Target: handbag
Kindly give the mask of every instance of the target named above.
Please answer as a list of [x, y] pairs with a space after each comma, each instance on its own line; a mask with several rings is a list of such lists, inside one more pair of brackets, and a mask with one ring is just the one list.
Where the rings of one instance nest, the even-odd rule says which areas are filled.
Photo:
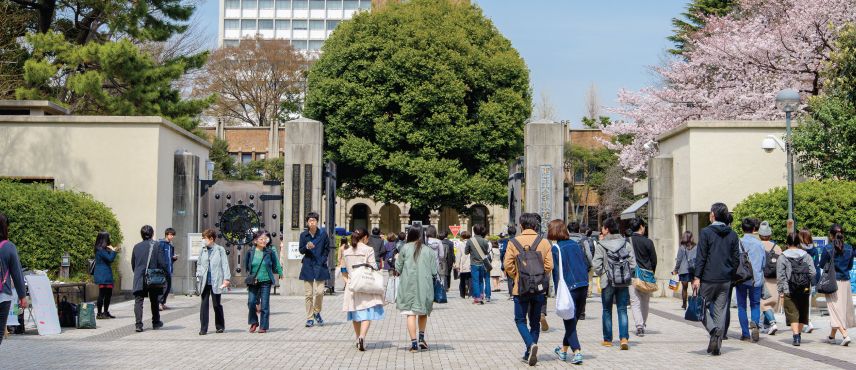
[[671, 279], [669, 281], [669, 288], [674, 291], [677, 291], [679, 288], [678, 279], [676, 275], [673, 275]]
[[742, 242], [738, 240], [739, 244], [739, 259], [734, 282], [736, 284], [740, 284], [747, 281], [754, 279], [754, 271], [751, 262], [749, 258], [748, 253], [744, 248]]
[[822, 270], [823, 272], [820, 278], [816, 287], [816, 292], [823, 294], [831, 294], [837, 292], [838, 288], [836, 279], [835, 275], [834, 254], [833, 250], [834, 249], [830, 248], [830, 258], [825, 269]]
[[348, 289], [352, 292], [366, 294], [385, 294], [385, 288], [383, 284], [383, 276], [381, 272], [376, 270], [370, 265], [366, 263], [357, 265], [353, 265], [351, 269], [350, 278], [348, 285]]
[[96, 321], [95, 306], [91, 303], [82, 303], [78, 306], [77, 317], [77, 329], [96, 329]]
[[471, 240], [473, 244], [477, 254], [479, 255], [482, 260], [484, 268], [485, 268], [486, 272], [490, 273], [492, 269], [492, 266], [489, 258], [485, 258], [485, 255], [484, 255], [480, 244], [474, 236]]
[[698, 322], [702, 320], [702, 316], [703, 312], [704, 302], [703, 298], [697, 295], [693, 295], [689, 297], [688, 296], [687, 307], [684, 318], [685, 320]]
[[633, 285], [636, 290], [640, 292], [647, 293], [652, 293], [658, 291], [658, 287], [656, 284], [656, 280], [653, 271], [641, 268], [637, 266], [636, 269], [636, 278], [633, 279]]
[[445, 286], [440, 278], [435, 276], [433, 284], [434, 284], [434, 297], [433, 301], [436, 303], [447, 303], [447, 295], [445, 290]]
[[561, 248], [557, 245], [556, 246], [558, 253], [558, 260], [556, 263], [558, 266], [558, 271], [559, 281], [556, 290], [556, 315], [565, 320], [570, 320], [574, 318], [575, 312], [575, 305], [571, 297], [569, 289], [565, 281], [562, 268]]
[[152, 253], [155, 243], [156, 242], [151, 242], [146, 265], [145, 276], [144, 283], [149, 287], [163, 287], [166, 283], [166, 274], [164, 270], [160, 268], [155, 268], [151, 269], [149, 268], [151, 260]]
[[[268, 255], [263, 252], [265, 251], [262, 251], [263, 255], [263, 257], [261, 261], [260, 262], [259, 267], [253, 274], [252, 272], [248, 275], [245, 278], [245, 285], [250, 286], [254, 286], [258, 284], [257, 277], [259, 270], [263, 267], [264, 261], [267, 256]], [[250, 262], [250, 267], [252, 263], [253, 262]]]

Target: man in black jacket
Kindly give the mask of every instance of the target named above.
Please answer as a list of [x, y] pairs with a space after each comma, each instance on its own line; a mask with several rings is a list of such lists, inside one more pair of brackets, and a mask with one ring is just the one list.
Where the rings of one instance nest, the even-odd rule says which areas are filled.
[[382, 265], [382, 258], [384, 251], [384, 239], [380, 236], [381, 232], [378, 227], [374, 227], [371, 231], [371, 234], [367, 243], [374, 251], [376, 262], [379, 269]]
[[[637, 266], [642, 269], [650, 270], [652, 272], [656, 272], [657, 260], [657, 255], [652, 241], [648, 238], [644, 236], [646, 229], [646, 224], [641, 218], [637, 217], [631, 221], [630, 226], [632, 233], [630, 238], [635, 255]], [[649, 310], [649, 305], [651, 293], [640, 291], [631, 285], [629, 293], [631, 304], [631, 310], [636, 326], [636, 335], [640, 337], [644, 336]]]
[[443, 274], [443, 278], [445, 285], [445, 289], [448, 293], [450, 286], [452, 266], [454, 266], [455, 262], [454, 243], [450, 240], [448, 240], [448, 232], [444, 230], [444, 231], [439, 232], [438, 237], [440, 240], [444, 249], [445, 257], [445, 263], [444, 270], [440, 272]]
[[142, 320], [143, 312], [143, 303], [145, 298], [149, 297], [151, 308], [153, 329], [160, 329], [164, 325], [160, 320], [158, 301], [159, 296], [162, 292], [163, 286], [148, 286], [145, 281], [146, 269], [161, 269], [166, 272], [167, 270], [167, 262], [163, 253], [159, 246], [157, 241], [152, 240], [154, 233], [153, 229], [150, 225], [146, 225], [141, 228], [141, 236], [143, 240], [135, 245], [133, 248], [131, 259], [132, 270], [134, 274], [133, 287], [133, 291], [135, 298], [135, 305], [134, 310], [136, 322], [135, 323], [137, 332], [143, 332], [143, 326]]
[[714, 203], [711, 208], [710, 219], [712, 224], [701, 231], [697, 247], [698, 253], [695, 269], [695, 278], [693, 282], [694, 291], [699, 292], [707, 306], [703, 320], [705, 327], [710, 334], [708, 352], [715, 356], [720, 355], [721, 343], [726, 330], [728, 322], [727, 314], [731, 294], [731, 290], [739, 260], [739, 243], [738, 236], [728, 225], [731, 221], [731, 216], [726, 205], [722, 203]]

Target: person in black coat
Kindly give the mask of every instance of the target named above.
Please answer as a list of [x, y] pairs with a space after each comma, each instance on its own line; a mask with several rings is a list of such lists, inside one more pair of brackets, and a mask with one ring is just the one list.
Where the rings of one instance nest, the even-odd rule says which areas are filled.
[[164, 325], [160, 320], [160, 316], [158, 304], [158, 298], [162, 291], [163, 286], [148, 286], [145, 282], [146, 269], [157, 269], [167, 270], [167, 262], [159, 246], [157, 241], [152, 240], [154, 233], [153, 227], [146, 225], [141, 228], [141, 236], [143, 240], [135, 245], [132, 252], [131, 263], [134, 275], [133, 286], [133, 291], [135, 298], [135, 309], [134, 307], [136, 331], [141, 333], [143, 330], [142, 315], [143, 317], [143, 302], [146, 297], [149, 297], [151, 308], [153, 329], [159, 329]]
[[[649, 270], [655, 273], [657, 262], [657, 255], [652, 241], [645, 236], [646, 226], [645, 222], [641, 218], [637, 217], [631, 221], [630, 226], [631, 235], [630, 240], [633, 246], [634, 255], [638, 268]], [[629, 290], [631, 305], [631, 310], [636, 326], [636, 332], [637, 336], [644, 336], [649, 310], [649, 305], [651, 293], [643, 292], [638, 290], [632, 285]]]
[[439, 234], [439, 238], [441, 242], [444, 249], [445, 267], [444, 271], [440, 272], [443, 274], [443, 280], [445, 284], [445, 290], [448, 292], [450, 288], [450, 284], [452, 271], [452, 266], [454, 266], [455, 262], [454, 243], [450, 240], [448, 240], [448, 231], [441, 231]]

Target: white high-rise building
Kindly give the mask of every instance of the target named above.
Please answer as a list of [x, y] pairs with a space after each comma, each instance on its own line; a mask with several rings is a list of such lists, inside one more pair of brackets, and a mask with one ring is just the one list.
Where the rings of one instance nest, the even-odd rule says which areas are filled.
[[317, 52], [331, 33], [342, 20], [350, 19], [357, 11], [372, 9], [372, 0], [220, 0], [219, 37], [218, 46], [229, 46], [237, 44], [240, 39], [259, 35], [266, 39], [283, 39], [290, 40], [295, 49], [304, 51]]

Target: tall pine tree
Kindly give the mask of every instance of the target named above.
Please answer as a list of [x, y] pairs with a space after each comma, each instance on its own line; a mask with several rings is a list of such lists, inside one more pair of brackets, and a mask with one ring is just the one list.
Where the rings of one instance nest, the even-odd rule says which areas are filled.
[[688, 6], [686, 12], [682, 13], [682, 18], [673, 18], [672, 23], [674, 27], [674, 35], [667, 38], [675, 43], [675, 48], [668, 51], [676, 55], [682, 55], [688, 48], [688, 42], [691, 38], [692, 34], [704, 28], [707, 16], [723, 16], [728, 14], [737, 7], [737, 0], [693, 0]]

